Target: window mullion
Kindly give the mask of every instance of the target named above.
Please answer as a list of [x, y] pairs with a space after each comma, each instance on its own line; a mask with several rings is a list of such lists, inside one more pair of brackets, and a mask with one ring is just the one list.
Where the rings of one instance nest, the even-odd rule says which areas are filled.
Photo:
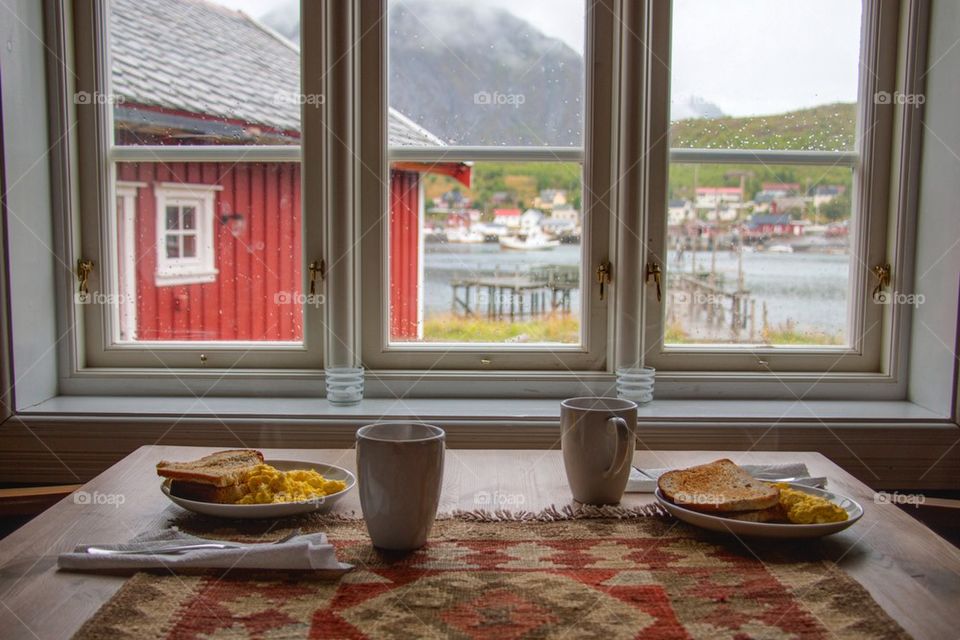
[[[323, 258], [326, 263], [325, 293], [331, 304], [324, 305], [325, 323], [325, 364], [328, 368], [359, 365], [359, 348], [356, 326], [358, 315], [358, 223], [359, 145], [357, 111], [359, 86], [359, 3], [352, 2], [303, 2], [303, 25], [326, 25], [321, 38], [305, 36], [303, 44], [304, 94], [331, 96], [336, 98], [322, 101], [324, 108], [305, 106], [304, 123], [305, 153], [312, 180], [322, 177], [323, 187], [312, 192], [310, 210], [318, 207], [325, 212], [324, 227], [326, 231]], [[319, 145], [323, 163], [319, 172], [315, 163], [318, 158], [315, 145]]]
[[[646, 287], [646, 265], [651, 262], [661, 263], [663, 227], [657, 204], [664, 199], [669, 148], [668, 117], [664, 96], [668, 95], [669, 70], [662, 61], [669, 60], [669, 40], [668, 33], [670, 2], [652, 2], [648, 3], [622, 3], [620, 43], [620, 134], [618, 144], [617, 202], [615, 210], [620, 212], [617, 233], [617, 272], [620, 285], [616, 291], [616, 366], [621, 367], [641, 366], [650, 347], [649, 324], [659, 325], [657, 313], [659, 305], [652, 290]], [[639, 109], [643, 117], [634, 117]]]

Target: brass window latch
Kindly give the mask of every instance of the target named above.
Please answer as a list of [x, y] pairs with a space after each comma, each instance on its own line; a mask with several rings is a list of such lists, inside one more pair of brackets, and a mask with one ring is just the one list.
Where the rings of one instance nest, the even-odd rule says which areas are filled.
[[78, 293], [82, 295], [87, 295], [89, 292], [88, 282], [90, 274], [93, 271], [94, 265], [93, 261], [80, 258], [77, 263]]
[[892, 274], [891, 266], [888, 262], [887, 264], [879, 264], [874, 266], [870, 271], [877, 277], [877, 283], [872, 293], [872, 297], [875, 299], [880, 295], [885, 288], [890, 286]]
[[653, 261], [647, 262], [645, 273], [645, 282], [649, 283], [650, 278], [653, 277], [656, 287], [656, 292], [657, 300], [659, 303], [662, 299], [661, 281], [662, 279], [662, 269], [658, 262]]
[[316, 295], [316, 284], [318, 277], [321, 281], [325, 280], [326, 274], [326, 267], [325, 260], [321, 259], [320, 261], [315, 261], [311, 262], [308, 268], [309, 270], [309, 291], [310, 295]]
[[600, 263], [597, 268], [596, 273], [597, 282], [599, 283], [599, 297], [601, 301], [605, 299], [605, 287], [612, 282], [612, 264], [608, 261]]

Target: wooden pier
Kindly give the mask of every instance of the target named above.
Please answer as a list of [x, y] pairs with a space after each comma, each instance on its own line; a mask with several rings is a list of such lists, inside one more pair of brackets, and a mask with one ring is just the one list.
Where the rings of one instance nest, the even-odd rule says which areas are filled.
[[493, 274], [454, 279], [451, 283], [453, 313], [473, 317], [484, 317], [494, 320], [514, 320], [557, 313], [572, 313], [572, 292], [579, 288], [579, 268], [546, 267], [511, 275], [501, 275], [496, 270]]
[[757, 337], [756, 305], [749, 292], [740, 286], [731, 291], [725, 288], [721, 280], [711, 273], [693, 275], [686, 273], [673, 273], [669, 275], [670, 321], [688, 327], [696, 327], [721, 339], [726, 335], [737, 343], [745, 333], [751, 342]]

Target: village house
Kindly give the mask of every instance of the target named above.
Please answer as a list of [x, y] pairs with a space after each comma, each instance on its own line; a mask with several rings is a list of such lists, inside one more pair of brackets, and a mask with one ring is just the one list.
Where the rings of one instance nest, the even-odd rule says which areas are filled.
[[699, 187], [696, 191], [696, 209], [706, 220], [724, 222], [730, 222], [737, 219], [743, 206], [743, 190], [738, 187]]
[[544, 214], [540, 210], [531, 208], [524, 211], [520, 218], [520, 228], [524, 230], [531, 230], [537, 228], [544, 217]]
[[720, 206], [733, 204], [736, 205], [743, 202], [743, 190], [738, 187], [698, 187], [696, 190], [696, 209], [714, 209]]
[[[238, 157], [216, 162], [122, 162], [117, 165], [116, 223], [119, 237], [119, 275], [124, 303], [119, 311], [122, 340], [300, 340], [303, 332], [299, 301], [302, 287], [300, 162], [244, 162]], [[298, 144], [301, 102], [298, 47], [243, 13], [225, 11], [207, 3], [169, 0], [114, 0], [111, 13], [112, 84], [118, 103], [114, 111], [117, 145], [235, 144]], [[424, 211], [420, 175], [428, 171], [448, 175], [469, 187], [470, 167], [460, 163], [422, 165], [407, 163], [394, 165], [391, 175], [390, 249], [394, 253], [391, 294], [393, 308], [391, 334], [395, 337], [417, 337], [422, 313], [422, 264], [419, 248]], [[387, 127], [390, 145], [442, 145], [443, 141], [391, 108]], [[152, 36], [151, 24], [173, 25], [203, 24], [216, 26], [208, 30], [181, 28], [176, 43], [157, 43]]]
[[747, 237], [757, 237], [768, 236], [773, 237], [800, 236], [804, 235], [806, 222], [801, 220], [793, 220], [789, 214], [771, 215], [764, 215], [754, 214], [747, 223], [745, 230]]
[[819, 185], [813, 189], [811, 194], [813, 206], [817, 208], [832, 201], [839, 196], [845, 193], [846, 189], [845, 185]]
[[676, 226], [681, 224], [685, 221], [695, 217], [695, 212], [692, 203], [686, 199], [671, 199], [668, 203], [668, 224], [672, 226]]
[[771, 182], [765, 182], [761, 184], [761, 189], [757, 195], [769, 195], [775, 197], [782, 197], [801, 194], [801, 185], [797, 183]]
[[506, 208], [502, 209], [495, 209], [493, 213], [494, 217], [493, 221], [495, 224], [502, 225], [510, 229], [515, 229], [521, 227], [521, 210], [517, 208]]
[[565, 190], [557, 189], [543, 189], [540, 193], [533, 201], [534, 207], [542, 210], [549, 211], [567, 205], [567, 196]]
[[551, 216], [552, 219], [570, 224], [571, 226], [576, 227], [581, 225], [581, 216], [579, 211], [571, 206], [565, 205], [554, 209]]

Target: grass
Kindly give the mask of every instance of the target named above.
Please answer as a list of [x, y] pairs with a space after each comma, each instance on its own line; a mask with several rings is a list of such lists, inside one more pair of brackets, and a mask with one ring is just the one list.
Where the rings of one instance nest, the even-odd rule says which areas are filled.
[[[428, 318], [424, 324], [424, 342], [490, 343], [551, 343], [574, 344], [579, 341], [580, 322], [575, 314], [556, 314], [535, 319], [512, 322], [508, 320], [499, 321], [476, 317], [467, 317], [448, 314]], [[794, 345], [804, 346], [813, 345], [837, 346], [844, 344], [841, 335], [821, 332], [799, 331], [791, 322], [762, 330], [760, 339], [756, 344], [777, 346]], [[680, 323], [669, 323], [666, 328], [664, 339], [665, 344], [697, 344], [682, 327]]]
[[[766, 327], [761, 332], [761, 339], [755, 344], [774, 346], [812, 346], [838, 346], [844, 343], [841, 335], [822, 332], [798, 331], [792, 322], [772, 327]], [[691, 339], [689, 335], [682, 327], [679, 322], [667, 324], [664, 340], [665, 344], [697, 344], [701, 342], [717, 343], [715, 341], [700, 341]]]
[[545, 316], [533, 320], [513, 321], [506, 320], [500, 321], [477, 317], [465, 317], [449, 314], [440, 316], [433, 316], [424, 321], [423, 335], [426, 342], [478, 342], [501, 343], [579, 343], [580, 325], [578, 317], [574, 314], [560, 314]]
[[762, 333], [765, 343], [775, 345], [842, 345], [843, 341], [840, 335], [820, 332], [802, 332], [786, 327], [781, 326], [776, 328], [768, 329]]

